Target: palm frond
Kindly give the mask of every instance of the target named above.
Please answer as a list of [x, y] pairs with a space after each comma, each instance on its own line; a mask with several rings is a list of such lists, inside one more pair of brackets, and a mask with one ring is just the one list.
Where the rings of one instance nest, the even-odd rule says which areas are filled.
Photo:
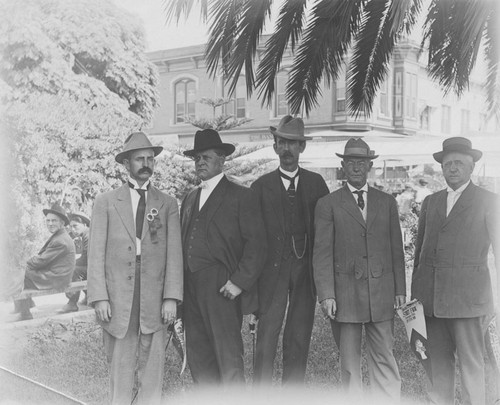
[[500, 17], [497, 10], [488, 17], [485, 35], [485, 56], [487, 68], [487, 73], [485, 86], [488, 111], [488, 116], [490, 117], [494, 116], [499, 123], [500, 121], [500, 93], [499, 70], [499, 37], [500, 34], [499, 29]]
[[200, 14], [201, 18], [205, 21], [207, 17], [208, 0], [163, 0], [163, 6], [166, 18], [165, 22], [168, 23], [175, 19], [177, 24], [182, 16], [186, 18], [190, 15], [193, 7], [196, 2], [200, 4]]
[[275, 26], [275, 31], [268, 40], [265, 45], [265, 51], [258, 68], [256, 80], [256, 87], [259, 88], [259, 95], [262, 99], [262, 104], [268, 106], [271, 104], [273, 95], [275, 90], [275, 81], [276, 75], [280, 68], [283, 55], [289, 45], [292, 52], [293, 52], [299, 40], [302, 30], [304, 14], [307, 0], [294, 0], [292, 1], [284, 2]]
[[289, 77], [286, 93], [292, 113], [297, 114], [304, 108], [306, 115], [317, 105], [318, 98], [321, 94], [320, 83], [324, 75], [328, 85], [337, 78], [344, 56], [351, 41], [351, 34], [356, 31], [359, 24], [360, 11], [365, 0], [320, 0], [311, 11], [311, 18], [304, 33], [303, 40], [299, 46], [294, 60], [294, 64]]

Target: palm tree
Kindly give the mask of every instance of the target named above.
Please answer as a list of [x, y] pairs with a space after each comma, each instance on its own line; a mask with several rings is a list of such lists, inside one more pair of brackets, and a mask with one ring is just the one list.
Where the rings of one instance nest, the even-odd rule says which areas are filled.
[[[415, 26], [425, 0], [289, 0], [282, 2], [274, 31], [266, 41], [262, 58], [257, 66], [256, 55], [265, 24], [271, 18], [272, 0], [165, 0], [166, 22], [191, 14], [195, 3], [199, 3], [202, 18], [210, 23], [210, 32], [206, 50], [207, 70], [212, 77], [221, 72], [228, 78], [229, 92], [234, 91], [240, 73], [244, 69], [248, 96], [256, 89], [263, 103], [270, 106], [275, 89], [275, 80], [285, 51], [289, 49], [295, 57], [286, 88], [286, 94], [291, 111], [296, 114], [303, 112], [307, 115], [317, 105], [323, 79], [329, 84], [337, 79], [344, 59], [351, 52], [348, 69], [348, 108], [352, 114], [370, 114], [376, 92], [387, 76], [390, 58], [395, 46], [410, 33]], [[429, 4], [420, 48], [428, 53], [427, 65], [430, 76], [439, 82], [445, 94], [454, 91], [459, 97], [468, 87], [470, 75], [482, 45], [487, 68], [485, 87], [490, 114], [499, 114], [499, 85], [498, 81], [499, 41], [497, 33], [499, 18], [496, 0], [428, 0]]]

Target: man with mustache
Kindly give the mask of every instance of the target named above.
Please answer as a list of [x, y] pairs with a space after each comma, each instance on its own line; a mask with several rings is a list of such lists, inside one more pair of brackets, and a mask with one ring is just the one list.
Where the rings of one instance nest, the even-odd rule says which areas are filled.
[[255, 384], [272, 384], [273, 368], [280, 333], [286, 313], [283, 339], [283, 384], [304, 382], [306, 368], [315, 310], [316, 296], [312, 273], [312, 261], [314, 210], [317, 200], [328, 193], [328, 189], [323, 178], [318, 174], [299, 167], [299, 157], [306, 147], [306, 140], [312, 139], [304, 135], [304, 124], [302, 119], [286, 115], [280, 122], [277, 128], [269, 127], [274, 139], [273, 147], [279, 158], [279, 168], [257, 179], [251, 186], [257, 193], [265, 224], [269, 247], [269, 251], [265, 265], [258, 282], [259, 307], [254, 379]]
[[242, 314], [248, 314], [256, 310], [255, 287], [266, 253], [266, 241], [264, 228], [255, 193], [250, 189], [229, 181], [222, 171], [227, 157], [235, 151], [234, 145], [222, 142], [217, 131], [210, 129], [195, 132], [194, 149], [183, 152], [195, 161], [196, 174], [201, 181], [201, 186], [189, 192], [182, 204], [181, 215], [184, 253], [185, 289], [184, 312], [187, 358], [195, 384], [222, 384], [226, 386], [236, 384], [244, 384], [243, 344], [241, 334]]
[[104, 346], [110, 366], [110, 395], [112, 404], [132, 404], [135, 373], [137, 368], [137, 403], [160, 404], [161, 400], [165, 354], [164, 324], [169, 324], [175, 321], [177, 303], [182, 300], [183, 293], [182, 254], [180, 224], [176, 199], [161, 192], [151, 184], [150, 179], [154, 169], [155, 158], [164, 148], [152, 145], [145, 133], [135, 132], [126, 139], [123, 150], [115, 156], [115, 160], [124, 165], [129, 174], [128, 182], [119, 188], [97, 196], [93, 208], [88, 257], [88, 301], [95, 309], [98, 322], [103, 328]]

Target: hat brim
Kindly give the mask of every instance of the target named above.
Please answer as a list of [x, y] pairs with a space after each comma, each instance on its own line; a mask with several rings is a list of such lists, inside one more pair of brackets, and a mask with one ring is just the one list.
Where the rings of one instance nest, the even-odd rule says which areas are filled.
[[466, 154], [471, 156], [472, 157], [474, 162], [477, 162], [482, 156], [482, 152], [478, 150], [474, 149], [472, 149], [464, 150], [459, 148], [457, 149], [449, 149], [445, 151], [442, 151], [434, 153], [433, 156], [436, 161], [441, 164], [445, 154], [454, 152]]
[[75, 214], [70, 214], [69, 217], [70, 223], [73, 217], [77, 217], [81, 219], [87, 226], [90, 226], [90, 220], [89, 218], [85, 216], [80, 214], [77, 214], [73, 213]]
[[219, 149], [223, 150], [226, 156], [228, 156], [232, 154], [235, 150], [235, 146], [231, 144], [225, 143], [220, 143], [222, 144], [213, 145], [202, 148], [188, 150], [183, 152], [184, 156], [192, 157], [197, 153], [212, 149]]
[[276, 127], [270, 126], [269, 128], [272, 134], [276, 136], [290, 140], [305, 141], [314, 139], [311, 137], [307, 137], [307, 136], [291, 134], [285, 133], [278, 131]]
[[347, 154], [345, 155], [337, 153], [335, 153], [337, 156], [343, 159], [346, 158], [356, 158], [372, 160], [377, 158], [380, 156], [378, 155], [369, 155], [371, 156], [361, 155]]
[[115, 161], [119, 163], [123, 163], [123, 160], [127, 157], [130, 152], [138, 150], [147, 149], [153, 149], [155, 158], [156, 157], [163, 151], [163, 147], [159, 146], [152, 146], [150, 147], [143, 147], [131, 149], [118, 153], [115, 158]]
[[69, 221], [70, 222], [67, 216], [57, 211], [50, 209], [43, 209], [43, 213], [45, 216], [49, 213], [52, 213], [58, 216], [64, 220], [64, 222], [65, 226], [69, 225]]

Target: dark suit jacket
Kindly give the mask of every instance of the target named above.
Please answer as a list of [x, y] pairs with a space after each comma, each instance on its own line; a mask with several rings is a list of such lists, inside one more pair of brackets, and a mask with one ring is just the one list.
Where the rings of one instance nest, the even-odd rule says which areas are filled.
[[[284, 212], [281, 194], [283, 186], [278, 169], [262, 176], [253, 183], [251, 187], [256, 191], [261, 208], [267, 234], [268, 246], [268, 256], [258, 283], [259, 303], [259, 312], [264, 313], [269, 309], [279, 277], [285, 247], [285, 233]], [[316, 203], [320, 197], [326, 195], [329, 191], [324, 180], [321, 175], [301, 168], [298, 186], [303, 203], [306, 229], [308, 239], [307, 243], [310, 273], [312, 278], [312, 253], [314, 241], [314, 211]], [[310, 292], [315, 296], [315, 290]]]
[[75, 265], [75, 247], [73, 241], [64, 228], [54, 232], [37, 255], [28, 260], [27, 264], [26, 277], [32, 280], [38, 289], [42, 289], [63, 288], [71, 282], [73, 272]]
[[329, 298], [336, 298], [337, 310], [336, 320], [340, 322], [377, 322], [392, 319], [394, 315], [394, 301], [396, 295], [406, 295], [405, 270], [403, 245], [396, 200], [390, 195], [371, 187], [368, 188], [367, 207], [367, 221], [365, 222], [352, 194], [347, 185], [320, 199], [317, 204], [315, 214], [315, 224], [316, 234], [313, 259], [314, 275], [320, 301]]
[[426, 197], [422, 205], [416, 244], [414, 268], [412, 279], [412, 296], [423, 302], [425, 315], [447, 318], [460, 318], [482, 316], [493, 312], [492, 287], [487, 262], [488, 251], [492, 243], [498, 272], [499, 266], [498, 209], [498, 196], [471, 183], [470, 183], [452, 208], [450, 214], [446, 218], [447, 191], [443, 190]]
[[[267, 246], [264, 227], [256, 195], [251, 189], [232, 183], [224, 176], [215, 188], [206, 202], [208, 210], [206, 236], [211, 255], [226, 267], [230, 275], [230, 280], [244, 291], [241, 298], [243, 314], [247, 314], [255, 311], [257, 304], [255, 290], [255, 283], [260, 273], [265, 259]], [[198, 189], [194, 189], [184, 198], [181, 209], [182, 237], [185, 247], [187, 242], [189, 224], [194, 210]], [[186, 262], [184, 271], [189, 271]]]

